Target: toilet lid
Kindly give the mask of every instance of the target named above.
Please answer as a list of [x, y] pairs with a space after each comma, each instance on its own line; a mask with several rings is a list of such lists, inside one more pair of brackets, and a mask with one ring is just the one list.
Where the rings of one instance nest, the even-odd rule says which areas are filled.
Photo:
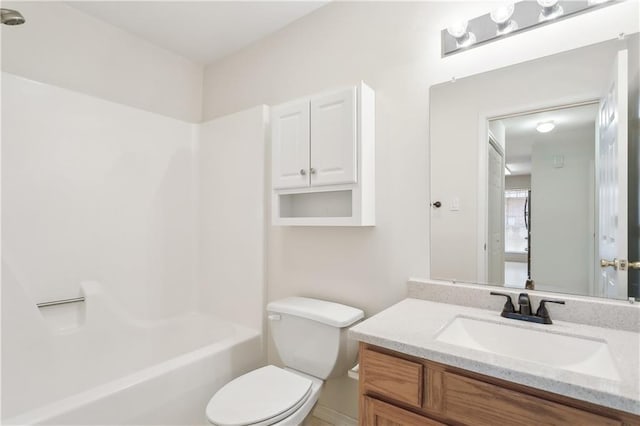
[[233, 380], [227, 384], [212, 397], [207, 406], [206, 413], [209, 421], [216, 425], [223, 426], [233, 426], [263, 424], [268, 425], [287, 417], [304, 403], [311, 393], [311, 380], [274, 366], [270, 365], [250, 372]]

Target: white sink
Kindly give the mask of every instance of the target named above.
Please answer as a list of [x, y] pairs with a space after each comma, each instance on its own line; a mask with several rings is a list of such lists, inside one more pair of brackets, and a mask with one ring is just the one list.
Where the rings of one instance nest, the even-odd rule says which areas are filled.
[[457, 316], [437, 334], [435, 340], [466, 348], [537, 363], [574, 372], [619, 381], [620, 377], [606, 341], [574, 335], [536, 330], [529, 328], [462, 316]]

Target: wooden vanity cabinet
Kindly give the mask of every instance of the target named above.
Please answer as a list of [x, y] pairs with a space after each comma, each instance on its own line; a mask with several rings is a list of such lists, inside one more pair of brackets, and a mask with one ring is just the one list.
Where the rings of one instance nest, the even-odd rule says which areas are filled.
[[566, 425], [594, 426], [625, 425], [640, 426], [640, 417], [555, 394], [539, 390], [399, 353], [367, 344], [361, 342], [359, 379], [360, 399], [360, 426], [382, 426], [453, 425], [486, 426], [507, 425], [513, 426]]

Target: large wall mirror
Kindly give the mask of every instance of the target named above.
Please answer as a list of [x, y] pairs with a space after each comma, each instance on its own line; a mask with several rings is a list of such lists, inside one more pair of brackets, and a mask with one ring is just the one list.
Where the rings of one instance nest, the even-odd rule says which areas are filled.
[[430, 94], [431, 201], [431, 278], [619, 299], [640, 298], [640, 220], [638, 194], [640, 117], [639, 112], [639, 38], [636, 34], [454, 81], [432, 86]]

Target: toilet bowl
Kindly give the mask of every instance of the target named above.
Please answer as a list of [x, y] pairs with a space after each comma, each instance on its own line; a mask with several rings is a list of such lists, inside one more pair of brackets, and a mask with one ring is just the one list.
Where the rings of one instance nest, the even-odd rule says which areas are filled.
[[210, 423], [219, 426], [239, 426], [296, 425], [301, 424], [311, 411], [318, 399], [323, 380], [285, 368], [268, 365], [239, 377], [230, 382], [217, 392], [207, 405], [206, 414]]
[[346, 337], [347, 328], [363, 318], [365, 314], [361, 310], [336, 303], [301, 297], [292, 297], [270, 303], [267, 308], [271, 331], [276, 348], [285, 365], [283, 369], [272, 364], [249, 372], [224, 385], [210, 400], [206, 409], [206, 415], [209, 422], [217, 426], [290, 426], [300, 425], [309, 414], [317, 401], [325, 379], [345, 374], [355, 362], [357, 355], [357, 345]]

